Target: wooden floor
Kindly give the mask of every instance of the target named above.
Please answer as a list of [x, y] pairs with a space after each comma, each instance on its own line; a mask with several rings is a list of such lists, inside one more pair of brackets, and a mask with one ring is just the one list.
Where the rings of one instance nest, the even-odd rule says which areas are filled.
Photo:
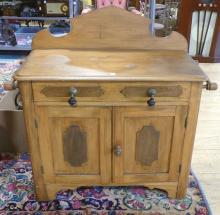
[[192, 164], [192, 168], [198, 177], [204, 189], [205, 193], [214, 215], [220, 215], [220, 64], [200, 64], [203, 69], [212, 81], [218, 82], [219, 89], [216, 91], [208, 91], [204, 90], [202, 97], [199, 116], [194, 149]]

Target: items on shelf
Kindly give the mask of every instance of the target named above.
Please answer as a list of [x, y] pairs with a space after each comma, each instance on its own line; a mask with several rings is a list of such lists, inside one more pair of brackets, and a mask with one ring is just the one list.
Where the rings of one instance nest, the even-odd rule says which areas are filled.
[[[52, 29], [52, 33], [62, 35], [69, 32], [69, 27], [64, 22], [64, 21], [81, 13], [83, 6], [83, 2], [80, 0], [35, 0], [10, 0], [8, 1], [4, 0], [0, 0], [0, 17], [1, 15], [0, 24], [0, 50], [15, 50], [30, 51], [33, 36], [40, 30], [53, 24], [54, 30], [51, 26], [50, 30]], [[24, 28], [24, 26], [29, 27], [29, 29], [34, 30], [33, 32], [29, 32], [28, 28]], [[60, 21], [62, 24], [62, 26], [56, 24]], [[63, 22], [66, 25], [62, 29], [63, 24]], [[52, 23], [55, 22], [55, 24]]]
[[58, 16], [64, 17], [68, 17], [71, 10], [69, 10], [71, 4], [72, 4], [73, 14], [78, 14], [78, 11], [81, 11], [83, 7], [83, 2], [79, 0], [26, 0], [14, 0], [12, 1], [0, 0], [0, 16], [8, 16], [29, 17], [36, 17], [53, 16], [57, 17]]
[[39, 9], [41, 2], [41, 0], [36, 1], [30, 0], [17, 0], [9, 1], [1, 0], [0, 3], [1, 8], [0, 11], [0, 15], [3, 16], [21, 16], [25, 14], [25, 16], [34, 16], [39, 15]]
[[[179, 0], [173, 0], [157, 1], [159, 0], [156, 1], [155, 12], [155, 22], [156, 36], [165, 36], [169, 35], [172, 31], [176, 30], [176, 26], [178, 21], [178, 15], [179, 9], [181, 5], [181, 1]], [[140, 7], [140, 12], [144, 14], [144, 16], [149, 17], [150, 15], [150, 1], [148, 0], [141, 0], [139, 1]]]
[[0, 22], [1, 31], [0, 32], [0, 45], [9, 45], [13, 46], [17, 45], [16, 37], [13, 29], [9, 24], [10, 23], [6, 22], [4, 24], [3, 20], [2, 22]]
[[[0, 0], [0, 6], [2, 6], [0, 10], [0, 15], [4, 15], [0, 21], [0, 50], [21, 50], [30, 51], [31, 49], [32, 38], [37, 32], [45, 27], [49, 26], [49, 31], [57, 36], [63, 35], [70, 32], [69, 23], [63, 21], [71, 17], [80, 14], [84, 7], [83, 11], [88, 10], [88, 5], [90, 8], [98, 5], [95, 1], [69, 0], [44, 0], [46, 1], [39, 0], [35, 1], [31, 0], [9, 1]], [[156, 36], [166, 36], [170, 34], [172, 30], [175, 30], [176, 26], [178, 11], [180, 3], [180, 0], [167, 0], [163, 1], [156, 1], [156, 22], [155, 26], [156, 32]], [[136, 10], [132, 7], [128, 7], [128, 10], [147, 16], [149, 8], [149, 0], [140, 0], [140, 11]], [[4, 12], [4, 8], [13, 8], [19, 11], [10, 12]], [[128, 1], [128, 6], [131, 5], [132, 1]], [[69, 10], [71, 5], [73, 5], [72, 10]], [[4, 16], [9, 15], [11, 16]]]
[[[40, 26], [34, 25], [26, 26], [22, 26], [18, 24], [7, 23], [9, 24], [4, 24], [4, 26], [0, 32], [0, 50], [25, 50], [30, 51], [31, 47], [32, 39], [36, 33], [44, 28]], [[49, 31], [54, 35], [59, 36], [70, 32], [70, 26], [68, 22], [69, 21], [61, 20], [54, 20], [49, 26]]]

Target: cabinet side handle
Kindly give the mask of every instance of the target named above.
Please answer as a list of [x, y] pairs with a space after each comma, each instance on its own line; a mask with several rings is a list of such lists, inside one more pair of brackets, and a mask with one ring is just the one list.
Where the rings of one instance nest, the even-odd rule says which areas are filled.
[[211, 82], [209, 79], [206, 83], [206, 84], [203, 85], [203, 88], [210, 91], [214, 91], [218, 89], [218, 84], [214, 82]]

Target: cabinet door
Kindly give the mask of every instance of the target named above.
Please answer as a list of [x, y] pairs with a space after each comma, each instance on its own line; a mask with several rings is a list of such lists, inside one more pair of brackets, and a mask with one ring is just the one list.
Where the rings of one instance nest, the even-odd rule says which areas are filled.
[[178, 178], [181, 150], [184, 137], [185, 127], [185, 121], [187, 110], [187, 106], [160, 106], [152, 108], [148, 107], [119, 107], [114, 109], [114, 138], [113, 173], [113, 181], [119, 183], [139, 183], [150, 182], [177, 181]]
[[52, 183], [69, 185], [78, 184], [84, 184], [82, 185], [90, 184], [109, 183], [111, 175], [110, 168], [111, 170], [111, 109], [107, 108], [79, 107], [61, 107], [37, 107], [38, 119], [39, 145], [40, 145], [41, 156], [44, 172], [44, 179], [47, 184]]

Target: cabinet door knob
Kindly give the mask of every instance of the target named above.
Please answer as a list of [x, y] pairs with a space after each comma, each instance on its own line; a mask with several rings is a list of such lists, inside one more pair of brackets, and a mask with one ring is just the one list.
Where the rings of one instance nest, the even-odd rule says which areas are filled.
[[114, 148], [114, 153], [116, 156], [120, 156], [122, 153], [122, 149], [120, 145], [116, 145]]
[[75, 106], [77, 103], [77, 101], [75, 97], [77, 94], [77, 89], [73, 87], [71, 87], [69, 92], [70, 96], [69, 100], [68, 98], [68, 104], [69, 102], [70, 106]]
[[157, 92], [156, 89], [152, 88], [150, 88], [149, 90], [148, 88], [147, 94], [150, 98], [147, 102], [147, 104], [151, 107], [155, 106], [156, 102], [154, 97], [155, 97]]

